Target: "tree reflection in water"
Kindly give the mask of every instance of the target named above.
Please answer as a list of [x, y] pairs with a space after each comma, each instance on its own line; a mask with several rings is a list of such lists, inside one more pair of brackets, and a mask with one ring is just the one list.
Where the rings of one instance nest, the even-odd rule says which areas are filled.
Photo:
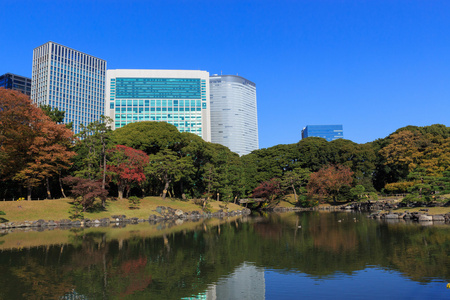
[[[57, 299], [74, 293], [85, 296], [89, 299], [120, 299], [124, 298], [175, 299], [201, 294], [223, 278], [233, 273], [240, 266], [248, 262], [258, 270], [267, 268], [276, 270], [302, 272], [313, 278], [326, 278], [344, 273], [351, 274], [371, 266], [395, 270], [414, 281], [425, 282], [435, 279], [450, 281], [450, 226], [423, 227], [417, 224], [388, 224], [365, 218], [363, 214], [341, 213], [312, 213], [270, 214], [266, 216], [234, 220], [220, 224], [203, 223], [193, 229], [168, 230], [161, 234], [143, 234], [145, 227], [127, 227], [126, 234], [120, 236], [118, 229], [111, 228], [64, 231], [68, 236], [67, 242], [56, 245], [46, 245], [24, 249], [5, 248], [6, 243], [1, 245], [0, 266], [3, 276], [0, 286], [0, 299]], [[8, 238], [13, 238], [15, 233], [11, 233]], [[0, 236], [0, 241], [8, 236]]]

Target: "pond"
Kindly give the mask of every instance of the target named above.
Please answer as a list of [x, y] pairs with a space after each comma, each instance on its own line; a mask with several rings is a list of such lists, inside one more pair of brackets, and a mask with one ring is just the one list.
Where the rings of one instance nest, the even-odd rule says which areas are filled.
[[335, 213], [303, 212], [232, 218], [225, 220], [212, 219], [180, 224], [142, 224], [116, 228], [100, 228], [2, 233], [0, 237], [0, 267], [2, 278], [0, 285], [0, 299], [311, 299], [376, 299], [383, 298], [410, 299], [450, 299], [450, 290], [446, 286], [450, 279], [450, 225], [424, 226], [417, 223], [388, 223], [366, 218], [364, 214], [340, 212]]

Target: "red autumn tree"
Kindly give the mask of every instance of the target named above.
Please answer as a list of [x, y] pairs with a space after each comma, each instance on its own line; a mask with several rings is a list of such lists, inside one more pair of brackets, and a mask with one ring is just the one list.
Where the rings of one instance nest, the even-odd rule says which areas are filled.
[[0, 89], [0, 176], [4, 179], [13, 179], [21, 182], [27, 189], [27, 197], [30, 201], [32, 188], [38, 186], [45, 178], [49, 197], [49, 190], [48, 178], [60, 174], [61, 170], [69, 168], [71, 164], [70, 160], [75, 154], [71, 149], [73, 138], [73, 133], [63, 125], [56, 124], [39, 108], [34, 105], [27, 96], [19, 92], [5, 89]]
[[132, 185], [142, 183], [146, 178], [144, 172], [144, 168], [149, 162], [149, 157], [145, 152], [121, 145], [118, 145], [108, 151], [109, 157], [109, 162], [107, 163], [108, 177], [110, 182], [114, 182], [118, 187], [118, 198], [122, 200], [125, 189], [129, 190]]
[[109, 192], [103, 188], [101, 180], [94, 180], [78, 177], [68, 176], [63, 179], [65, 184], [72, 186], [71, 192], [73, 197], [76, 202], [81, 204], [85, 213], [88, 208], [93, 206], [94, 203], [97, 198], [101, 200], [103, 204], [104, 203]]
[[353, 173], [349, 167], [341, 165], [329, 165], [322, 168], [318, 171], [310, 175], [310, 179], [307, 186], [308, 194], [312, 196], [317, 195], [320, 197], [332, 197], [334, 202], [336, 202], [336, 198], [340, 191], [342, 187], [346, 186], [350, 186], [353, 181], [352, 177]]
[[255, 198], [262, 198], [266, 200], [264, 201], [271, 202], [272, 202], [283, 195], [280, 182], [281, 181], [276, 178], [272, 178], [272, 179], [263, 182], [257, 187], [253, 190], [252, 196]]

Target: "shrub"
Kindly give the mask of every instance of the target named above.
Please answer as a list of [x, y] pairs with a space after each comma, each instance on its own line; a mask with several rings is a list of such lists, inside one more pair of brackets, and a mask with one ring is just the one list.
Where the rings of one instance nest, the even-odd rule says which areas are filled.
[[74, 220], [80, 220], [84, 219], [83, 207], [80, 202], [78, 202], [74, 201], [72, 205], [72, 206], [68, 212], [69, 212], [69, 219]]
[[135, 196], [132, 196], [128, 198], [129, 204], [129, 208], [132, 209], [139, 209], [139, 207], [141, 199], [139, 197]]
[[306, 195], [300, 195], [299, 198], [298, 203], [300, 207], [308, 208], [310, 207], [314, 207], [318, 205], [319, 203], [319, 201], [313, 198]]

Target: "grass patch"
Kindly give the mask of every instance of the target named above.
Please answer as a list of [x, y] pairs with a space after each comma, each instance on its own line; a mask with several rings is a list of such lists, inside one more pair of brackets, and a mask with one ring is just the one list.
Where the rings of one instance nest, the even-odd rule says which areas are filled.
[[[42, 219], [47, 221], [54, 220], [69, 219], [69, 211], [73, 200], [69, 198], [54, 200], [28, 201], [0, 201], [0, 210], [5, 211], [7, 219], [11, 222], [32, 221]], [[159, 214], [155, 211], [157, 206], [164, 206], [183, 210], [184, 212], [197, 210], [201, 212], [202, 208], [191, 200], [187, 201], [183, 201], [176, 199], [171, 199], [167, 198], [164, 200], [160, 197], [146, 197], [141, 200], [139, 209], [130, 209], [128, 199], [116, 200], [108, 200], [106, 203], [106, 209], [95, 209], [84, 213], [84, 217], [90, 219], [109, 218], [113, 215], [124, 215], [128, 218], [135, 217], [142, 219], [147, 219], [150, 214]], [[225, 202], [210, 201], [211, 207], [211, 211], [215, 212], [222, 209], [219, 205], [224, 206]], [[241, 210], [241, 206], [230, 203], [227, 206], [229, 210]]]

